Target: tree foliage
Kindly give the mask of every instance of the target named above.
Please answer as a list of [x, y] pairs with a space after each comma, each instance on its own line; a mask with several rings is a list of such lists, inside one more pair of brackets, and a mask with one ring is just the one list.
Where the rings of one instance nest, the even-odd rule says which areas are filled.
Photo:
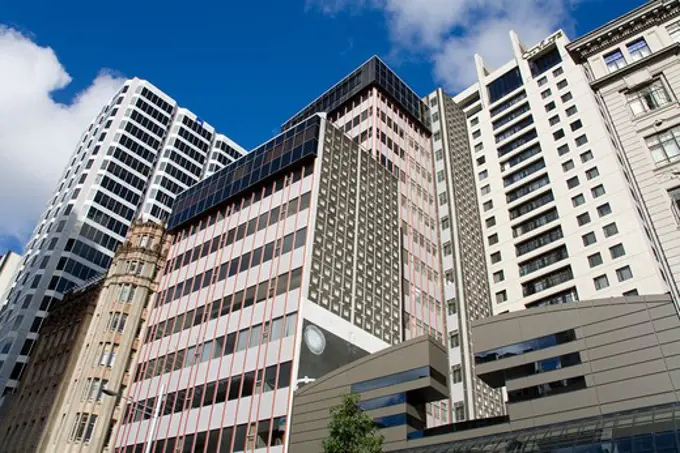
[[383, 436], [378, 434], [378, 430], [372, 418], [361, 410], [358, 405], [360, 395], [354, 394], [348, 394], [344, 398], [342, 403], [331, 410], [331, 420], [329, 424], [330, 436], [323, 442], [324, 453], [382, 453]]

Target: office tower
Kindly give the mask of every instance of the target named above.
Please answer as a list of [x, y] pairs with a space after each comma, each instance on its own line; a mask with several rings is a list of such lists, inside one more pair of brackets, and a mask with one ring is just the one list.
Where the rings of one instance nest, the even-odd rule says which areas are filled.
[[21, 256], [11, 251], [7, 251], [5, 255], [0, 256], [0, 307], [6, 303], [6, 296], [11, 286], [15, 273], [18, 269], [21, 261]]
[[493, 72], [485, 67], [482, 58], [476, 57], [477, 83], [452, 98], [466, 116], [467, 132], [474, 169], [491, 292], [493, 314], [587, 298], [598, 298], [634, 294], [658, 294], [675, 290], [667, 283], [670, 278], [658, 263], [663, 257], [647, 217], [639, 214], [640, 196], [629, 171], [619, 160], [617, 150], [584, 71], [570, 57], [565, 47], [569, 41], [562, 31], [558, 31], [533, 47], [525, 48], [514, 33], [509, 34], [515, 58]]
[[444, 292], [447, 314], [450, 392], [453, 408], [453, 419], [457, 422], [500, 415], [504, 414], [504, 406], [501, 392], [491, 388], [476, 377], [470, 332], [471, 322], [491, 315], [491, 300], [485, 251], [476, 186], [476, 172], [469, 145], [465, 113], [442, 89], [438, 89], [423, 100], [430, 106], [433, 150], [435, 158], [435, 182], [438, 195], [438, 217], [442, 255], [442, 267], [444, 279]]
[[[154, 451], [241, 451], [270, 446], [272, 451], [280, 451], [285, 441], [293, 389], [362, 356], [401, 341], [400, 263], [397, 177], [320, 114], [313, 115], [250, 152], [245, 157], [179, 195], [167, 227], [174, 238], [149, 319], [127, 396], [136, 402], [128, 405], [115, 435], [117, 451], [132, 449], [154, 438]], [[161, 416], [151, 433], [151, 420], [135, 408], [161, 399]]]
[[164, 264], [169, 245], [164, 228], [153, 222], [133, 222], [124, 243], [118, 248], [107, 274], [87, 285], [67, 294], [49, 315], [35, 347], [35, 351], [17, 393], [8, 396], [7, 414], [0, 429], [0, 440], [6, 452], [100, 452], [108, 446], [114, 425], [121, 412], [119, 398], [105, 394], [104, 389], [120, 394], [129, 384], [131, 360], [140, 345], [139, 335], [148, 310], [147, 303], [157, 288], [158, 272]]
[[[41, 324], [53, 303], [58, 302], [66, 291], [106, 271], [116, 248], [123, 240], [133, 219], [140, 213], [142, 219], [164, 222], [176, 195], [200, 180], [208, 165], [220, 165], [218, 153], [211, 147], [220, 145], [213, 128], [148, 82], [136, 78], [127, 81], [91, 123], [80, 139], [56, 189], [26, 247], [24, 258], [5, 307], [0, 315], [0, 395], [4, 395], [16, 388]], [[237, 154], [244, 151], [230, 142], [230, 150]]]
[[585, 72], [611, 136], [617, 157], [630, 181], [629, 185], [636, 202], [639, 216], [645, 219], [651, 241], [657, 244], [658, 260], [656, 264], [667, 281], [677, 301], [680, 278], [680, 181], [678, 170], [680, 151], [680, 108], [676, 100], [680, 92], [680, 69], [677, 56], [680, 39], [680, 3], [654, 0], [571, 42], [566, 48]]

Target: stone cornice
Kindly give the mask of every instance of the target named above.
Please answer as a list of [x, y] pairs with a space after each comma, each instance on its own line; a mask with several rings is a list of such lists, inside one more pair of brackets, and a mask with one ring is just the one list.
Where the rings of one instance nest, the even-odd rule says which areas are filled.
[[573, 41], [567, 45], [567, 49], [577, 63], [582, 62], [592, 55], [616, 45], [632, 36], [680, 15], [680, 0], [657, 0], [641, 7]]

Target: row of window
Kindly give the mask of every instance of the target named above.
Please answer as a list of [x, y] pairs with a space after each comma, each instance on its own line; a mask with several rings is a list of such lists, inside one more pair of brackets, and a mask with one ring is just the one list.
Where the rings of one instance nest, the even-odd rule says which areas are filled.
[[163, 297], [158, 298], [155, 305], [166, 304], [183, 296], [227, 278], [273, 259], [305, 245], [307, 228], [305, 227], [295, 232], [279, 238], [240, 256], [232, 257], [230, 261], [222, 263], [219, 267], [215, 267], [168, 288]]
[[259, 215], [259, 216], [244, 222], [232, 228], [221, 236], [217, 236], [193, 248], [182, 253], [172, 260], [166, 261], [166, 274], [170, 271], [171, 264], [174, 271], [231, 244], [275, 224], [281, 220], [296, 214], [308, 208], [310, 204], [311, 196], [311, 192], [307, 192], [300, 197], [296, 197], [285, 203]]
[[296, 328], [297, 313], [293, 313], [259, 324], [207, 341], [200, 345], [190, 346], [138, 364], [135, 378], [135, 382], [194, 365], [213, 359], [221, 358], [252, 347], [257, 347], [266, 342], [275, 341], [293, 335]]
[[[165, 403], [161, 415], [168, 415], [186, 410], [209, 406], [264, 393], [290, 386], [291, 378], [291, 361], [256, 370], [199, 385], [192, 388], [184, 389], [169, 393], [163, 397]], [[146, 407], [155, 407], [156, 398], [152, 397], [127, 406], [128, 420], [140, 421], [151, 417], [150, 413], [134, 409], [139, 406]]]
[[[265, 300], [282, 294], [300, 287], [302, 274], [302, 267], [285, 273], [271, 279], [249, 287], [234, 294], [229, 294], [215, 300], [210, 304], [201, 306], [163, 321], [149, 328], [145, 341], [147, 343], [198, 325], [216, 319]], [[206, 319], [202, 320], [205, 312], [210, 312], [205, 315]]]

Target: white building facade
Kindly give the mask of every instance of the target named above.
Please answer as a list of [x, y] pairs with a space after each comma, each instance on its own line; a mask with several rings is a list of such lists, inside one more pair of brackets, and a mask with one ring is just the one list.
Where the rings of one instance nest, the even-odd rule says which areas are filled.
[[[48, 314], [50, 305], [58, 302], [66, 291], [106, 271], [116, 248], [122, 242], [133, 219], [138, 218], [164, 223], [176, 195], [200, 180], [207, 169], [215, 134], [214, 129], [148, 82], [137, 78], [126, 81], [108, 105], [104, 106], [81, 137], [56, 189], [26, 247], [24, 257], [5, 306], [0, 316], [0, 396], [6, 394], [17, 386], [43, 319]], [[235, 146], [236, 153], [245, 154], [242, 148]]]
[[680, 59], [680, 1], [658, 1], [649, 2], [570, 43], [567, 49], [584, 70], [616, 146], [618, 159], [631, 179], [631, 190], [638, 200], [639, 215], [646, 219], [650, 237], [658, 246], [658, 266], [677, 302], [680, 276], [680, 178], [678, 173], [680, 158]]

